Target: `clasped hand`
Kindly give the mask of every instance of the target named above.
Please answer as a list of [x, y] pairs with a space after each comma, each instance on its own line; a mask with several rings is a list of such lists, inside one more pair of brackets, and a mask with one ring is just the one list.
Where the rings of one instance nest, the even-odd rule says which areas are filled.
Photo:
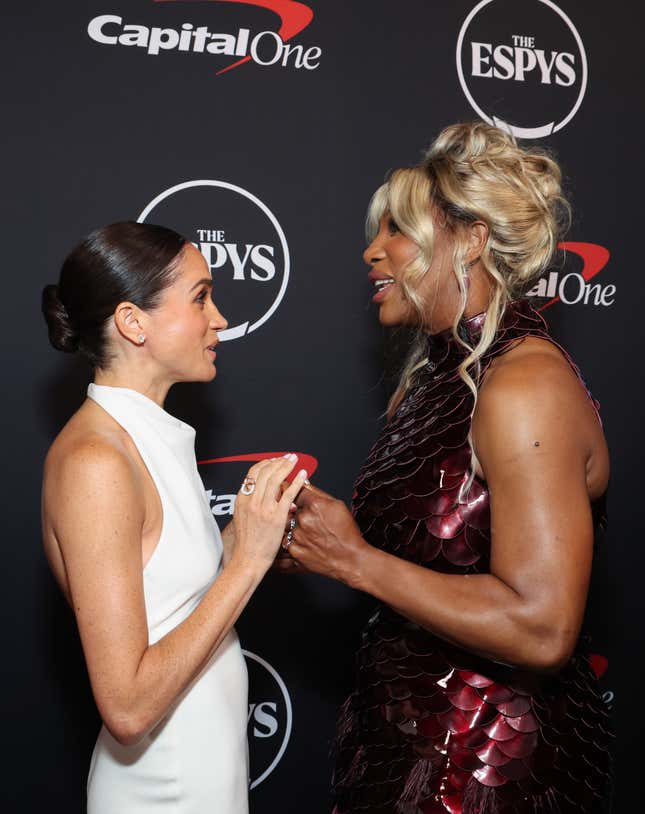
[[236, 500], [233, 531], [234, 535], [232, 557], [237, 556], [248, 562], [256, 561], [259, 565], [270, 566], [279, 549], [282, 535], [293, 500], [302, 487], [307, 475], [306, 470], [300, 470], [289, 485], [285, 480], [293, 468], [298, 456], [294, 454], [277, 459], [264, 460], [251, 467]]
[[[288, 545], [288, 556], [281, 556], [276, 562], [276, 567], [283, 572], [293, 572], [301, 568], [330, 577], [348, 584], [355, 584], [360, 568], [361, 556], [368, 547], [361, 534], [351, 514], [344, 503], [310, 484], [306, 484], [295, 499], [296, 511], [293, 515], [297, 521], [291, 531], [291, 541]], [[286, 544], [283, 540], [283, 549]]]

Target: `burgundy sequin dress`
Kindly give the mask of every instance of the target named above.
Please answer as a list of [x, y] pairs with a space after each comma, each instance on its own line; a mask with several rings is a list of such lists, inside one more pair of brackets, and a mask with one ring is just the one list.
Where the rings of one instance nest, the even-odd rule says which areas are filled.
[[[581, 638], [573, 658], [557, 676], [551, 677], [492, 662], [446, 643], [384, 605], [380, 605], [364, 629], [357, 659], [357, 687], [343, 707], [335, 747], [337, 761], [334, 776], [335, 814], [366, 812], [373, 814], [562, 814], [603, 811], [610, 779], [610, 724]], [[446, 574], [488, 573], [491, 547], [489, 500], [486, 484], [476, 478], [465, 503], [459, 503], [459, 489], [468, 476], [470, 453], [468, 438], [473, 397], [457, 371], [464, 354], [449, 330], [430, 339], [429, 362], [372, 449], [356, 483], [353, 505], [355, 517], [367, 542], [396, 556]], [[549, 339], [544, 321], [524, 299], [509, 304], [495, 340], [482, 359], [482, 374], [494, 359], [527, 335]], [[482, 315], [463, 324], [472, 339], [483, 323]], [[596, 524], [602, 521], [602, 502], [592, 506]]]

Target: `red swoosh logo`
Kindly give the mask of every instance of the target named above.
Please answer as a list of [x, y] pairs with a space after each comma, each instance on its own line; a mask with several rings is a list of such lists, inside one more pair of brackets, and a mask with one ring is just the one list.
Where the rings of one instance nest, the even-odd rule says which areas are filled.
[[[233, 456], [216, 458], [198, 461], [198, 465], [205, 465], [218, 463], [241, 462], [257, 462], [271, 458], [278, 458], [284, 456], [286, 452], [266, 452], [262, 453], [252, 453]], [[318, 460], [314, 457], [305, 453], [297, 452], [297, 461], [292, 472], [286, 479], [291, 480], [300, 469], [304, 469], [308, 472], [308, 477], [311, 478], [318, 467]]]
[[595, 674], [598, 679], [604, 675], [608, 668], [608, 659], [602, 655], [596, 654], [591, 654], [589, 657], [589, 661], [592, 668]]
[[[581, 273], [585, 281], [588, 282], [604, 268], [609, 260], [610, 256], [610, 252], [604, 247], [596, 244], [581, 242], [562, 242], [558, 244], [558, 248], [575, 253], [583, 259], [583, 268]], [[560, 300], [560, 297], [555, 297], [538, 309], [540, 311], [544, 310]]]
[[[314, 16], [313, 11], [306, 4], [292, 0], [205, 0], [209, 2], [225, 2], [256, 6], [270, 10], [280, 17], [281, 24], [277, 33], [285, 43], [298, 34], [309, 25]], [[217, 72], [217, 76], [250, 61], [251, 57], [247, 56]], [[186, 2], [192, 0], [155, 0], [155, 2]]]

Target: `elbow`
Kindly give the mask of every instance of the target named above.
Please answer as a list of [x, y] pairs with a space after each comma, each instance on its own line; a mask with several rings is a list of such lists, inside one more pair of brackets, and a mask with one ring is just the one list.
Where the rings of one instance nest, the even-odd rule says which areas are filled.
[[573, 653], [573, 648], [565, 648], [553, 646], [543, 646], [536, 649], [527, 660], [527, 667], [535, 672], [547, 675], [557, 675], [566, 665], [569, 661]]
[[110, 728], [109, 726], [108, 729], [113, 738], [123, 747], [133, 747], [140, 743], [145, 735], [145, 731], [128, 727]]
[[511, 662], [521, 669], [549, 676], [557, 675], [569, 662], [575, 650], [580, 624], [561, 608], [558, 613], [554, 613], [553, 608], [537, 607], [533, 605], [523, 604], [520, 613], [513, 619], [515, 650], [514, 657]]
[[120, 712], [112, 710], [107, 714], [101, 715], [106, 728], [110, 734], [121, 746], [128, 747], [135, 746], [143, 740], [150, 728], [139, 716], [132, 712]]
[[534, 638], [532, 644], [525, 654], [523, 667], [538, 673], [549, 675], [557, 675], [569, 662], [574, 652], [577, 637], [569, 630], [552, 630]]

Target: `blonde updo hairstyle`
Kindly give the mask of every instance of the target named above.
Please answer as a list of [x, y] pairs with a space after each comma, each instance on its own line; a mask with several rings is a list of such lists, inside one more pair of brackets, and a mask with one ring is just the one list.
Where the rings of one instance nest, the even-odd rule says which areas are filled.
[[[480, 375], [480, 360], [493, 341], [508, 303], [524, 293], [549, 265], [560, 238], [569, 224], [571, 210], [561, 191], [561, 172], [558, 164], [542, 149], [520, 147], [511, 134], [482, 122], [450, 125], [441, 132], [419, 165], [395, 170], [384, 185], [377, 190], [370, 203], [367, 220], [368, 241], [372, 241], [383, 213], [389, 212], [401, 232], [418, 246], [419, 252], [399, 280], [404, 295], [418, 315], [419, 335], [410, 352], [398, 386], [388, 405], [388, 417], [392, 416], [414, 380], [414, 373], [427, 362], [423, 329], [429, 328], [427, 317], [430, 304], [419, 295], [419, 284], [432, 265], [434, 228], [433, 213], [454, 236], [453, 270], [460, 295], [460, 303], [452, 327], [454, 337], [467, 353], [458, 371], [474, 395], [474, 412]], [[467, 225], [482, 221], [488, 228], [488, 237], [479, 259], [492, 284], [491, 296], [479, 341], [472, 347], [457, 330], [465, 312], [468, 295], [468, 270], [465, 258], [469, 247]]]

